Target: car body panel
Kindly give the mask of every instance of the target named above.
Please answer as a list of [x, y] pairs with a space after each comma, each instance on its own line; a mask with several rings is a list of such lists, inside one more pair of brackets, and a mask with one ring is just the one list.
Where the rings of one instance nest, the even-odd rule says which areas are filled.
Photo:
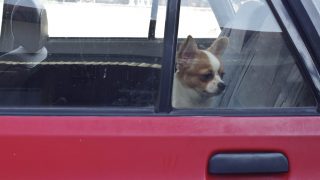
[[227, 176], [212, 176], [207, 174], [207, 166], [209, 158], [215, 153], [224, 152], [281, 152], [287, 156], [289, 161], [289, 173], [270, 175], [263, 174], [250, 176], [239, 176], [243, 178], [310, 179], [320, 176], [317, 164], [320, 160], [320, 143], [320, 122], [318, 117], [191, 117], [104, 117], [50, 116], [24, 117], [2, 116], [0, 120], [0, 141], [1, 145], [0, 152], [1, 169], [0, 174], [0, 179], [25, 179], [215, 179], [223, 178]]

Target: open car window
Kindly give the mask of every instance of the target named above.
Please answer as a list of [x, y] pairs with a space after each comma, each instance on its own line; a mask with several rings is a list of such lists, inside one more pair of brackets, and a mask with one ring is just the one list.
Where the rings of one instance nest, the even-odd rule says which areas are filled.
[[[211, 18], [211, 22], [206, 26], [209, 27], [218, 22], [221, 31], [215, 39], [213, 33], [205, 39], [201, 38], [193, 34], [192, 28], [195, 24], [189, 22], [188, 26], [180, 26], [178, 31], [189, 35], [180, 40], [177, 50], [177, 56], [176, 61], [177, 67], [175, 75], [172, 102], [173, 107], [180, 109], [185, 108], [263, 108], [286, 107], [298, 107], [315, 106], [315, 100], [306, 80], [299, 69], [299, 64], [293, 52], [289, 47], [279, 26], [266, 1], [264, 0], [235, 0], [231, 1], [219, 0], [207, 0], [216, 18]], [[194, 21], [202, 21], [201, 17], [195, 17]], [[186, 18], [184, 14], [181, 12], [181, 19]], [[195, 1], [189, 2], [191, 7]]]

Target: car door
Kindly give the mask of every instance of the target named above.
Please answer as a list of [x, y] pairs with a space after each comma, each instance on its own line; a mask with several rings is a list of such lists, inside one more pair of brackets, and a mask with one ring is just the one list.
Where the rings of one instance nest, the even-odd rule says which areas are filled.
[[[5, 1], [1, 43], [0, 49], [5, 52], [0, 56], [1, 72], [7, 75], [0, 77], [0, 145], [0, 179], [316, 179], [320, 175], [317, 163], [320, 159], [319, 153], [320, 127], [317, 103], [319, 99], [319, 75], [314, 54], [309, 48], [309, 42], [302, 33], [294, 11], [282, 1], [212, 1], [152, 1], [154, 6], [131, 4], [92, 2], [65, 2], [43, 1], [43, 6], [38, 6], [38, 0], [34, 4], [17, 12], [12, 10], [20, 6], [19, 1]], [[172, 106], [172, 88], [174, 80], [176, 53], [188, 35], [192, 35], [202, 50], [208, 48], [216, 38], [224, 36], [229, 38], [229, 45], [221, 59], [225, 67], [224, 82], [228, 85], [223, 93], [215, 98], [211, 108], [181, 108]], [[46, 18], [40, 14], [46, 11], [48, 15], [48, 42], [41, 47], [47, 50], [46, 58], [36, 62], [27, 58], [30, 52], [13, 59], [7, 58], [22, 48], [28, 50], [25, 44], [17, 40], [19, 36], [6, 28], [16, 28], [12, 17], [20, 17], [16, 21], [29, 23], [30, 12], [36, 12], [35, 18]], [[11, 77], [18, 79], [17, 83], [11, 83]], [[44, 55], [37, 50], [31, 55]], [[19, 74], [22, 66], [24, 77]], [[29, 35], [24, 32], [22, 38]]]

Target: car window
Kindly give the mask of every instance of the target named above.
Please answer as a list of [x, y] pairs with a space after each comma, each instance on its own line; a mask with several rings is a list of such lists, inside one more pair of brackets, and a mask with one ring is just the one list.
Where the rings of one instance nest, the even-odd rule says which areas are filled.
[[26, 1], [8, 1], [5, 5], [4, 17], [6, 34], [2, 34], [2, 54], [0, 58], [0, 106], [5, 107], [126, 107], [153, 107], [157, 96], [161, 65], [164, 27], [162, 24], [165, 18], [165, 1], [159, 1], [157, 17], [159, 20], [156, 26], [156, 35], [152, 38], [148, 38], [149, 25], [152, 6], [151, 1], [145, 1], [107, 0], [80, 0], [30, 0]]
[[318, 11], [319, 13], [320, 11], [320, 1], [316, 0], [311, 0], [312, 2], [316, 7]]
[[194, 37], [201, 38], [217, 38], [221, 31], [217, 20], [214, 13], [212, 13], [212, 10], [209, 4], [206, 0], [199, 0], [197, 1], [181, 1], [180, 15], [179, 28], [179, 32], [178, 37], [181, 38], [188, 36], [189, 34], [193, 34]]
[[314, 26], [318, 32], [318, 36], [320, 36], [320, 5], [320, 1], [318, 0], [312, 0], [310, 1], [301, 1], [301, 2], [306, 9], [312, 22], [314, 25]]
[[[48, 19], [50, 23], [49, 30], [49, 36], [52, 37], [148, 37], [149, 23], [151, 15], [152, 4], [152, 0], [73, 0], [42, 0], [48, 14]], [[156, 21], [157, 19], [156, 37], [163, 38], [165, 15], [165, 9], [166, 1], [162, 0], [158, 2]]]
[[[206, 30], [199, 32], [205, 34], [204, 36], [194, 35], [192, 29], [196, 24], [191, 22], [183, 26], [179, 26], [179, 33], [183, 34], [183, 38], [179, 39], [179, 45], [177, 49], [176, 68], [173, 91], [172, 104], [175, 108], [260, 108], [287, 107], [298, 107], [315, 106], [315, 101], [312, 93], [297, 65], [297, 61], [292, 50], [287, 45], [286, 39], [265, 0], [234, 0], [230, 1], [220, 0], [207, 0], [208, 3], [212, 10], [207, 12], [207, 30], [214, 26], [220, 25], [214, 29], [221, 29], [217, 38], [214, 38], [216, 32], [209, 32], [210, 36], [204, 33]], [[206, 18], [194, 16], [189, 17], [187, 12], [180, 14], [181, 19], [191, 19], [195, 22], [201, 21]], [[185, 6], [188, 6], [190, 13], [196, 8], [197, 0], [183, 1]], [[213, 16], [209, 13], [216, 14]]]

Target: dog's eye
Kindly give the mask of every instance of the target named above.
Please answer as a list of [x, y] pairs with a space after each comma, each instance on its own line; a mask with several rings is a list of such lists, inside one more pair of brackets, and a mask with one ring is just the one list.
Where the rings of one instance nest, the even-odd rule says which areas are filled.
[[208, 73], [201, 75], [201, 80], [204, 81], [208, 81], [214, 78], [214, 76], [213, 72], [208, 72]]

